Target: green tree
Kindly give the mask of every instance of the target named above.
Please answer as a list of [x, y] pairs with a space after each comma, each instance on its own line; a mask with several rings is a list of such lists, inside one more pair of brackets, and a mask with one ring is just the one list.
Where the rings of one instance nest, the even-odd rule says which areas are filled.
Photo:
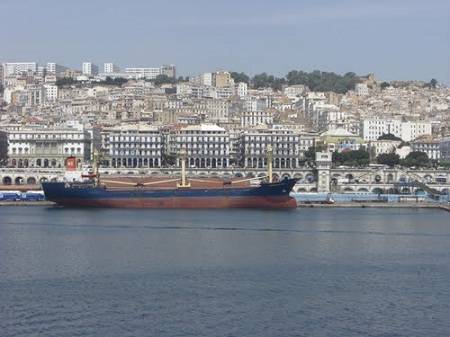
[[174, 153], [166, 153], [164, 152], [163, 151], [161, 161], [162, 159], [162, 166], [167, 167], [172, 166], [176, 164], [177, 155]]
[[429, 167], [431, 164], [430, 160], [427, 155], [426, 153], [418, 151], [415, 151], [411, 152], [402, 160], [400, 162], [401, 165], [407, 167]]
[[338, 165], [355, 166], [360, 167], [367, 166], [370, 162], [370, 154], [365, 148], [361, 148], [357, 150], [345, 151], [341, 152], [335, 151], [332, 156], [332, 160], [334, 164]]
[[383, 153], [378, 155], [376, 159], [378, 164], [387, 165], [390, 167], [394, 167], [394, 166], [399, 164], [400, 162], [400, 156], [397, 154], [393, 152], [391, 153]]
[[179, 76], [177, 80], [177, 82], [187, 82], [189, 81], [189, 77], [188, 76], [184, 77], [183, 76]]
[[265, 72], [260, 74], [255, 75], [252, 79], [252, 86], [257, 89], [262, 88], [266, 88], [270, 87], [273, 82], [274, 78], [274, 76], [273, 75], [269, 75]]
[[388, 87], [390, 87], [390, 84], [387, 82], [383, 82], [380, 84], [380, 88], [383, 90]]
[[114, 78], [114, 79], [108, 76], [107, 76], [105, 80], [100, 82], [99, 83], [99, 84], [115, 86], [120, 86], [125, 83], [129, 81], [128, 80], [124, 78]]
[[55, 84], [59, 87], [66, 86], [74, 85], [76, 82], [73, 78], [67, 77], [63, 77], [65, 78], [57, 79]]
[[164, 74], [162, 74], [155, 77], [154, 84], [158, 86], [162, 85], [163, 84], [173, 84], [175, 83], [175, 79]]
[[436, 88], [438, 83], [438, 82], [437, 80], [433, 78], [429, 83], [429, 87], [432, 88]]
[[379, 139], [377, 140], [385, 140], [398, 141], [402, 141], [402, 139], [390, 133], [386, 133], [388, 134], [383, 134], [377, 138]]
[[287, 83], [290, 85], [302, 84], [307, 86], [314, 91], [332, 91], [338, 93], [345, 93], [350, 90], [354, 89], [355, 84], [359, 82], [360, 78], [355, 73], [351, 72], [341, 75], [331, 72], [323, 72], [315, 69], [313, 72], [309, 73], [302, 71], [291, 70], [286, 76]]
[[438, 164], [438, 166], [441, 166], [448, 169], [449, 167], [450, 169], [450, 160], [441, 160]]
[[281, 91], [281, 90], [283, 86], [286, 82], [287, 81], [283, 78], [275, 78], [271, 85], [271, 88], [276, 91]]
[[252, 86], [256, 89], [265, 88], [272, 88], [272, 89], [277, 91], [281, 90], [283, 85], [286, 83], [286, 79], [282, 77], [283, 78], [278, 78], [272, 75], [270, 75], [266, 73], [262, 73], [254, 76], [251, 81]]
[[250, 77], [246, 74], [242, 72], [238, 73], [239, 72], [231, 72], [230, 74], [233, 79], [235, 83], [244, 82], [248, 84], [250, 83]]
[[320, 144], [313, 146], [309, 147], [307, 151], [305, 151], [304, 156], [305, 160], [308, 161], [315, 161], [315, 158], [316, 152], [322, 152], [325, 150], [325, 146], [324, 146]]

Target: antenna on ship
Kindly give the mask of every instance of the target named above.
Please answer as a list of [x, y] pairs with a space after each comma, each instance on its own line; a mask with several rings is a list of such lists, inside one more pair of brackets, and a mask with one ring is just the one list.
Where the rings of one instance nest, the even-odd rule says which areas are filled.
[[181, 183], [178, 183], [177, 186], [179, 188], [188, 188], [190, 187], [190, 183], [187, 182], [186, 177], [186, 162], [187, 154], [185, 149], [181, 149], [179, 154], [181, 162]]
[[268, 175], [269, 183], [272, 183], [273, 181], [272, 167], [273, 153], [272, 146], [269, 144], [266, 149], [266, 154], [268, 170], [267, 175]]

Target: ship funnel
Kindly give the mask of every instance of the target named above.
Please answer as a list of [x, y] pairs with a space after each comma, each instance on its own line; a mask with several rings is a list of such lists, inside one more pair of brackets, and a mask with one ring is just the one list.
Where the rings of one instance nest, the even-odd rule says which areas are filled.
[[77, 162], [76, 157], [72, 156], [66, 158], [65, 162], [65, 166], [67, 171], [75, 171], [77, 168]]

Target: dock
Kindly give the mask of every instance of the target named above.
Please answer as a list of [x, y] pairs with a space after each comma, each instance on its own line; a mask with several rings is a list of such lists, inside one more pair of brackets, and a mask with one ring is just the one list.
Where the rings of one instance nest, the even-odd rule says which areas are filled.
[[417, 208], [438, 209], [450, 212], [450, 205], [441, 204], [425, 203], [358, 203], [354, 202], [352, 203], [341, 203], [327, 204], [315, 203], [305, 204], [299, 203], [298, 206], [300, 208]]
[[[362, 203], [353, 202], [349, 203], [341, 203], [327, 204], [315, 203], [305, 204], [299, 203], [297, 208], [392, 208], [396, 208], [437, 209], [446, 211], [450, 213], [450, 205], [445, 204], [431, 203]], [[3, 206], [54, 206], [55, 203], [48, 201], [0, 201], [0, 207]]]

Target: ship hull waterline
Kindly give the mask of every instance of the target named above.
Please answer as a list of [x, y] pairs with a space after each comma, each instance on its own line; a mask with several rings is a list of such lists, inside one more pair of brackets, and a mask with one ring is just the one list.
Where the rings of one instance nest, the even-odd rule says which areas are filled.
[[277, 183], [265, 184], [258, 187], [238, 188], [190, 189], [175, 189], [147, 190], [143, 189], [113, 190], [100, 187], [76, 187], [63, 183], [42, 183], [44, 191], [47, 200], [52, 201], [61, 206], [70, 207], [93, 207], [116, 208], [191, 208], [277, 208], [297, 208], [297, 201], [289, 195], [296, 181], [292, 179]]

